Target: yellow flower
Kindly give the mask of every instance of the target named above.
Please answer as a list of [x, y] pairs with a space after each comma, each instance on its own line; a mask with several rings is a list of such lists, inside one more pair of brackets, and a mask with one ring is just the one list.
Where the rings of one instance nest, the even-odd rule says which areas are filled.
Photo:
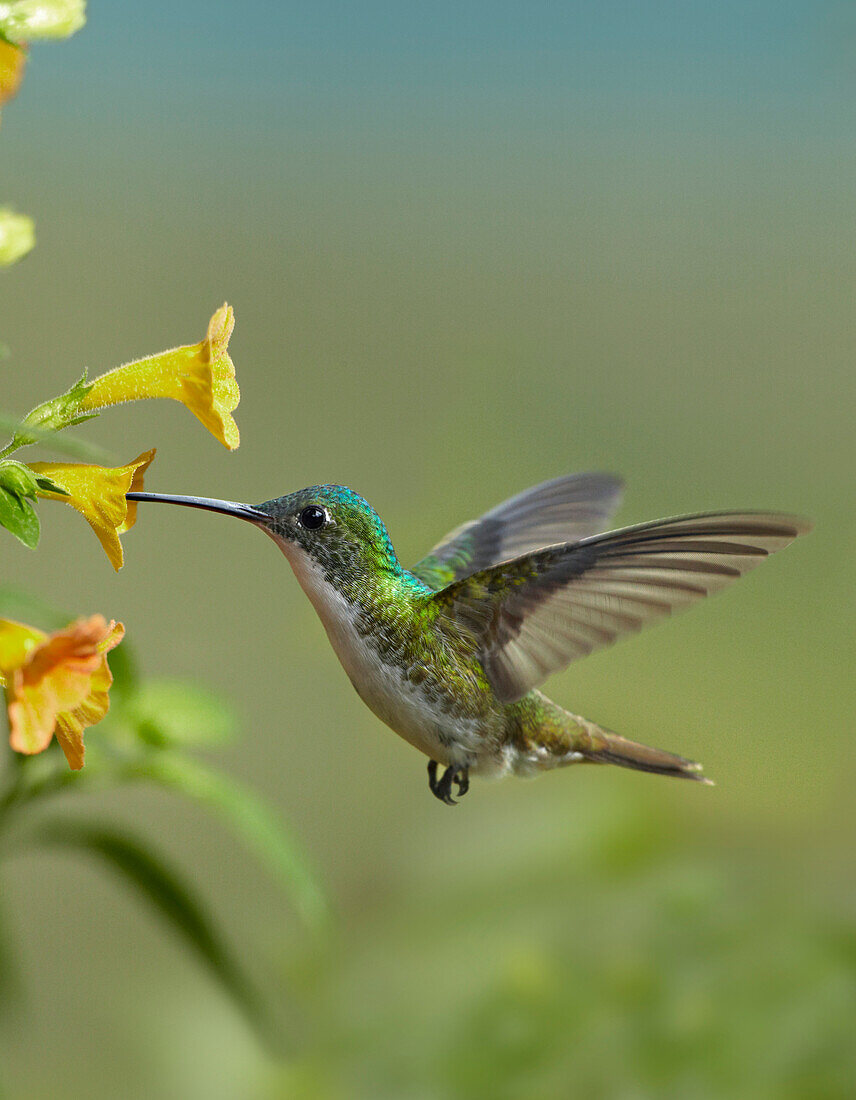
[[83, 413], [126, 401], [150, 398], [170, 398], [182, 402], [224, 446], [234, 451], [239, 445], [239, 431], [231, 414], [238, 405], [240, 394], [232, 361], [228, 354], [228, 343], [235, 323], [232, 308], [225, 304], [211, 317], [205, 339], [198, 344], [179, 347], [120, 366], [96, 379], [80, 407]]
[[156, 453], [153, 449], [142, 454], [126, 466], [113, 468], [84, 464], [41, 462], [27, 464], [35, 473], [47, 477], [67, 492], [67, 496], [39, 489], [39, 496], [64, 502], [79, 511], [90, 524], [115, 569], [121, 569], [123, 562], [123, 552], [119, 536], [135, 524], [137, 504], [124, 499], [127, 492], [142, 490], [144, 474]]
[[13, 97], [19, 88], [23, 75], [27, 55], [23, 49], [1, 39], [0, 40], [0, 104]]
[[101, 720], [109, 709], [109, 689], [113, 681], [105, 655], [120, 642], [124, 634], [123, 625], [94, 614], [90, 619], [81, 619], [50, 635], [16, 621], [0, 619], [0, 675], [5, 691], [10, 730], [10, 744], [15, 751], [28, 754], [39, 753], [47, 747], [55, 733], [71, 769], [78, 771], [84, 764], [83, 730]]

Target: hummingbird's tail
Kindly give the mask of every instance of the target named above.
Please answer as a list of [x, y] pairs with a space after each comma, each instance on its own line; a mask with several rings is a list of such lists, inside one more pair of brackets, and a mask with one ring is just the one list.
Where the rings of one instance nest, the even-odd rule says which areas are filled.
[[702, 765], [675, 754], [638, 743], [596, 726], [590, 730], [591, 749], [580, 749], [586, 760], [597, 763], [607, 763], [652, 773], [695, 780], [712, 786], [712, 781], [702, 775]]
[[532, 691], [521, 700], [509, 706], [508, 712], [513, 721], [512, 743], [515, 749], [513, 768], [516, 774], [531, 775], [543, 770], [578, 762], [613, 764], [641, 771], [693, 780], [711, 785], [712, 781], [703, 777], [701, 765], [678, 755], [635, 742], [604, 728], [581, 716], [570, 713], [537, 691]]

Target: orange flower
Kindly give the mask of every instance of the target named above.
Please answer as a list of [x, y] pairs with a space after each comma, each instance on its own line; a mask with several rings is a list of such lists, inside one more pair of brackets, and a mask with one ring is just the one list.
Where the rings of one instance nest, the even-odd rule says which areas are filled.
[[144, 474], [156, 453], [154, 449], [144, 453], [127, 465], [119, 468], [109, 468], [86, 464], [39, 462], [28, 464], [35, 473], [48, 477], [67, 492], [67, 496], [39, 489], [39, 496], [67, 503], [80, 512], [91, 526], [117, 572], [123, 563], [123, 552], [119, 536], [135, 524], [137, 504], [124, 499], [127, 492], [142, 490]]
[[11, 620], [0, 619], [0, 674], [5, 690], [12, 749], [22, 753], [31, 754], [43, 752], [55, 734], [71, 768], [78, 771], [84, 764], [83, 729], [101, 720], [109, 709], [109, 689], [113, 681], [105, 655], [120, 642], [124, 634], [124, 626], [96, 614], [88, 619], [81, 619], [50, 635]]
[[231, 414], [239, 403], [240, 393], [235, 377], [235, 369], [227, 350], [234, 323], [232, 308], [225, 304], [211, 317], [206, 336], [200, 343], [179, 347], [120, 366], [96, 379], [80, 406], [80, 411], [85, 412], [128, 401], [151, 398], [169, 398], [182, 402], [222, 444], [232, 451], [239, 446], [239, 431]]

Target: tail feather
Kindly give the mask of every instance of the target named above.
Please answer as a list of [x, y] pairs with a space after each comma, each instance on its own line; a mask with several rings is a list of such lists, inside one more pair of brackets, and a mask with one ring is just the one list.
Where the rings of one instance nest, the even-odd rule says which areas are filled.
[[702, 765], [677, 755], [638, 743], [601, 728], [591, 735], [591, 749], [581, 750], [588, 761], [599, 763], [608, 763], [646, 772], [694, 780], [712, 786], [712, 781], [702, 775]]

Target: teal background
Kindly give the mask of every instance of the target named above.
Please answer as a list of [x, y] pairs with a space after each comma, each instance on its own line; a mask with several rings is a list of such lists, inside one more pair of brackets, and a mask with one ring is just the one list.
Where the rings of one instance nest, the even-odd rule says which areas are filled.
[[350, 484], [378, 508], [404, 561], [416, 560], [443, 532], [530, 484], [576, 469], [615, 469], [629, 481], [621, 522], [717, 508], [779, 508], [813, 516], [817, 531], [712, 603], [554, 677], [547, 691], [561, 703], [627, 735], [704, 761], [713, 790], [607, 768], [568, 770], [529, 782], [479, 783], [453, 812], [429, 797], [423, 759], [376, 721], [355, 696], [276, 547], [242, 525], [176, 509], [142, 509], [116, 576], [78, 515], [45, 502], [40, 552], [3, 540], [3, 575], [67, 609], [122, 618], [147, 674], [182, 674], [223, 690], [237, 703], [245, 735], [219, 761], [273, 802], [313, 856], [338, 910], [333, 941], [313, 942], [279, 893], [223, 830], [164, 794], [142, 789], [74, 801], [70, 810], [133, 822], [187, 871], [283, 1019], [291, 1051], [271, 1060], [205, 974], [119, 884], [70, 856], [40, 855], [9, 865], [4, 887], [30, 1000], [24, 1016], [5, 1025], [2, 1078], [10, 1097], [314, 1097], [845, 1098], [854, 1083], [853, 652], [854, 167], [856, 12], [852, 3], [264, 4], [91, 5], [87, 27], [66, 44], [35, 46], [22, 92], [2, 113], [3, 198], [37, 218], [38, 249], [2, 277], [3, 407], [21, 413], [78, 376], [202, 336], [208, 316], [225, 298], [234, 305], [242, 448], [230, 456], [178, 404], [148, 403], [115, 410], [84, 430], [122, 462], [157, 444], [147, 489], [259, 501], [324, 480]]

